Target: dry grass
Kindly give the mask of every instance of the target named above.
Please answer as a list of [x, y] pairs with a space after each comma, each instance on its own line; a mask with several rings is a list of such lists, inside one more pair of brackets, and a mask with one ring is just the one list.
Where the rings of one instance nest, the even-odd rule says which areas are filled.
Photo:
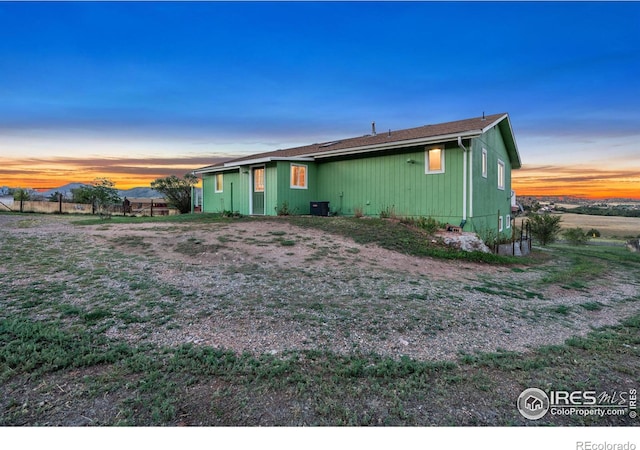
[[561, 226], [565, 229], [579, 227], [587, 231], [593, 228], [599, 230], [603, 238], [612, 238], [623, 239], [629, 236], [635, 237], [640, 235], [640, 218], [630, 217], [606, 216], [587, 215], [581, 214], [563, 213], [562, 216]]

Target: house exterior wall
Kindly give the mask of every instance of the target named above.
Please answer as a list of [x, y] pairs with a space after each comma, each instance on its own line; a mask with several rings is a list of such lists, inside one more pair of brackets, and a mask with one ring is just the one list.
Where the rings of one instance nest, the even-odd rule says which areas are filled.
[[246, 174], [243, 174], [237, 170], [232, 171], [222, 172], [223, 178], [223, 192], [219, 193], [215, 193], [215, 174], [211, 173], [206, 173], [202, 175], [203, 185], [203, 211], [208, 212], [237, 211], [243, 214], [249, 214], [249, 208], [247, 192], [249, 188], [248, 182], [250, 177]]
[[318, 176], [316, 162], [294, 162], [292, 163], [307, 166], [307, 189], [291, 188], [291, 161], [277, 161], [277, 187], [276, 210], [283, 208], [285, 203], [291, 214], [310, 214], [310, 202], [319, 200], [316, 195], [317, 191], [317, 182]]
[[[503, 228], [501, 235], [506, 237], [511, 235], [511, 229], [507, 225], [511, 212], [511, 163], [502, 136], [496, 126], [479, 137], [473, 139], [470, 147], [472, 151], [472, 168], [470, 184], [472, 188], [471, 200], [469, 212], [469, 231], [476, 231], [482, 238], [498, 235], [498, 219], [499, 215], [503, 217]], [[504, 190], [498, 189], [498, 160], [505, 163], [505, 183]], [[487, 177], [482, 177], [482, 153], [483, 147], [487, 152]]]
[[[434, 146], [415, 146], [387, 151], [318, 159], [304, 162], [280, 160], [252, 166], [248, 165], [223, 173], [223, 192], [215, 193], [215, 173], [203, 173], [203, 211], [216, 212], [231, 210], [251, 215], [252, 179], [252, 168], [261, 166], [265, 167], [264, 215], [275, 215], [286, 204], [290, 214], [310, 214], [309, 203], [315, 201], [328, 201], [332, 212], [339, 215], [352, 216], [360, 213], [375, 217], [384, 212], [400, 217], [431, 217], [441, 222], [459, 225], [466, 215], [465, 231], [474, 231], [486, 240], [496, 236], [509, 237], [512, 231], [509, 226], [511, 210], [511, 163], [505, 142], [497, 125], [481, 136], [465, 141], [464, 146], [471, 152], [464, 152], [457, 142], [448, 142], [439, 146], [444, 148], [444, 173], [426, 173], [427, 159], [426, 151]], [[307, 189], [291, 188], [291, 163], [307, 165]], [[498, 160], [504, 162], [504, 189], [498, 189]], [[482, 160], [483, 148], [487, 153], [487, 177], [482, 177]], [[466, 177], [467, 193], [464, 197], [465, 173], [463, 161], [467, 158]], [[502, 217], [502, 231], [499, 231], [499, 217]]]
[[383, 211], [388, 211], [398, 216], [430, 216], [441, 221], [459, 224], [462, 216], [462, 150], [452, 143], [445, 146], [445, 172], [440, 174], [425, 174], [426, 159], [424, 146], [407, 148], [403, 151], [384, 154], [366, 155], [321, 162], [318, 166], [317, 201], [329, 201], [331, 210], [343, 215], [354, 215], [359, 209], [364, 215], [377, 216]]

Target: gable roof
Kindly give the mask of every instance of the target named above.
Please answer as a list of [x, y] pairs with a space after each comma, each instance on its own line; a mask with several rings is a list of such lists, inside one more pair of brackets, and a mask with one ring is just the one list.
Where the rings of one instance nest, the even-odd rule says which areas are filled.
[[312, 161], [323, 158], [334, 156], [376, 151], [403, 147], [411, 145], [418, 145], [455, 140], [459, 137], [465, 139], [479, 136], [494, 126], [498, 126], [503, 137], [511, 162], [512, 168], [516, 169], [521, 167], [520, 159], [508, 114], [502, 113], [474, 118], [406, 129], [318, 143], [304, 146], [278, 150], [245, 156], [195, 170], [194, 173], [203, 173], [238, 167], [239, 166], [280, 160], [303, 161]]

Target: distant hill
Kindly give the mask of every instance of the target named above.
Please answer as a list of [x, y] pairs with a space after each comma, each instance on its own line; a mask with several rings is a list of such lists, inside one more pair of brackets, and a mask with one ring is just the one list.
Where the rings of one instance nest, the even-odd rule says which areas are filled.
[[137, 187], [132, 189], [124, 190], [119, 190], [118, 192], [121, 197], [138, 198], [161, 198], [164, 196], [157, 191], [151, 188], [145, 187]]
[[40, 193], [43, 197], [48, 197], [57, 192], [61, 193], [66, 198], [71, 198], [72, 196], [71, 190], [87, 185], [84, 183], [77, 183], [69, 183], [65, 185], [45, 191]]
[[[150, 187], [136, 187], [128, 190], [118, 190], [118, 194], [123, 198], [125, 197], [136, 198], [160, 198], [164, 196]], [[40, 195], [48, 197], [57, 192], [62, 193], [65, 198], [71, 198], [72, 196], [71, 190], [87, 185], [84, 183], [68, 183], [68, 184], [42, 192]]]

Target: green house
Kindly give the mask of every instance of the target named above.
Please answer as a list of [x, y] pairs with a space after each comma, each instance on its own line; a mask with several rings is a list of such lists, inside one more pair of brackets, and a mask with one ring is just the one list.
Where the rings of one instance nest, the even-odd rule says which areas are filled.
[[406, 129], [376, 133], [374, 124], [369, 135], [256, 154], [197, 169], [193, 173], [202, 175], [203, 185], [202, 212], [236, 211], [246, 215], [274, 215], [284, 211], [295, 214], [378, 216], [382, 213], [402, 217], [431, 217], [441, 222], [463, 226], [464, 231], [500, 230], [503, 234], [510, 233], [512, 206], [515, 202], [511, 184], [511, 171], [522, 166], [508, 113]]

